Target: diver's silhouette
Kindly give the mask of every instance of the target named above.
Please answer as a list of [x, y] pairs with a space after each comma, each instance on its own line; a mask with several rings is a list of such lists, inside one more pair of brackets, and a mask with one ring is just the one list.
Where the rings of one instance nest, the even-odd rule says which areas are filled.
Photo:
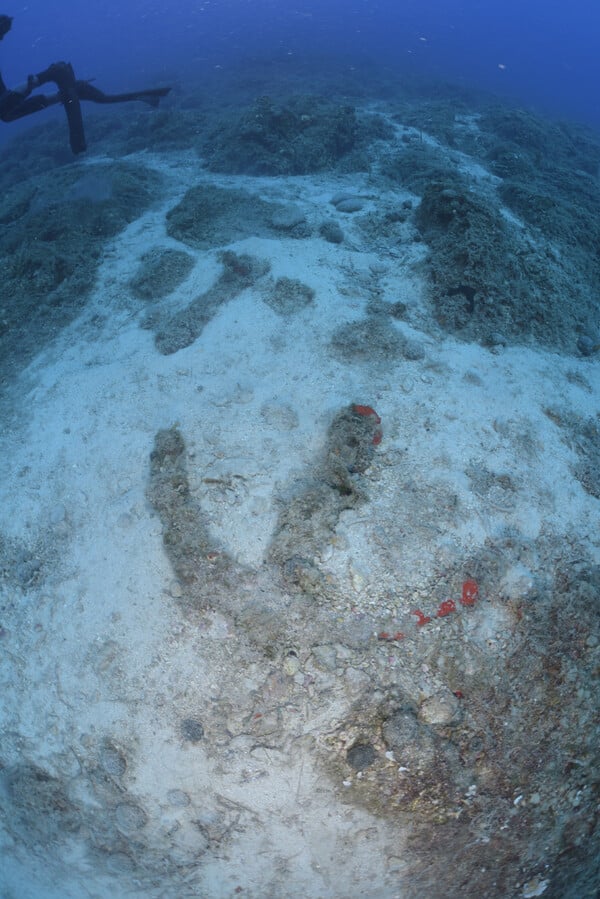
[[[103, 104], [140, 100], [154, 107], [158, 106], [160, 99], [168, 94], [171, 88], [159, 88], [119, 94], [106, 94], [92, 85], [89, 81], [77, 80], [71, 65], [65, 62], [59, 62], [51, 65], [45, 70], [36, 75], [29, 75], [26, 84], [11, 89], [7, 89], [0, 74], [0, 120], [10, 122], [42, 110], [55, 104], [62, 103], [65, 109], [69, 128], [70, 144], [73, 153], [77, 154], [86, 150], [86, 143], [80, 101], [85, 100]], [[32, 95], [34, 89], [48, 83], [54, 83], [58, 88], [58, 93], [51, 95], [38, 94]], [[9, 32], [12, 24], [12, 18], [6, 15], [0, 15], [0, 41]]]

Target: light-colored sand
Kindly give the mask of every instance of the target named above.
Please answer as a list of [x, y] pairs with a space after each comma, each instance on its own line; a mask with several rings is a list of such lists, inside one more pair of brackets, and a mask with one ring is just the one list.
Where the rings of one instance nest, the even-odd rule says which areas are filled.
[[[293, 735], [282, 750], [268, 734], [253, 738], [242, 721], [276, 665], [260, 659], [218, 611], [185, 618], [178, 603], [178, 586], [163, 548], [161, 524], [144, 496], [155, 432], [177, 424], [187, 443], [192, 490], [206, 513], [216, 541], [242, 565], [260, 570], [277, 518], [279, 496], [317, 457], [335, 411], [352, 402], [371, 404], [381, 417], [384, 436], [366, 480], [369, 502], [344, 513], [320, 563], [340, 587], [340, 614], [370, 616], [373, 634], [390, 622], [406, 622], [415, 604], [431, 611], [439, 599], [419, 594], [418, 587], [438, 571], [512, 530], [527, 539], [573, 535], [598, 560], [598, 501], [586, 493], [571, 471], [577, 457], [545, 410], [560, 408], [586, 417], [598, 414], [600, 364], [517, 347], [490, 350], [420, 333], [397, 321], [393, 327], [423, 347], [422, 359], [348, 364], [331, 353], [330, 340], [339, 324], [361, 320], [373, 286], [388, 300], [413, 304], [417, 320], [423, 291], [411, 264], [423, 248], [408, 245], [392, 257], [367, 249], [351, 215], [343, 219], [348, 241], [340, 247], [318, 239], [249, 239], [232, 247], [270, 261], [273, 276], [297, 277], [316, 291], [315, 304], [283, 319], [262, 301], [260, 290], [247, 290], [221, 310], [192, 346], [166, 357], [155, 351], [152, 333], [138, 326], [143, 311], [129, 298], [127, 285], [148, 247], [177, 245], [164, 234], [164, 214], [196, 179], [210, 177], [193, 161], [142, 157], [170, 175], [171, 193], [164, 204], [131, 225], [106, 254], [92, 304], [24, 374], [22, 424], [1, 438], [0, 530], [28, 546], [37, 541], [49, 554], [41, 586], [6, 586], [2, 595], [0, 657], [2, 756], [5, 765], [32, 764], [74, 784], [89, 815], [84, 825], [55, 844], [48, 811], [30, 850], [22, 820], [4, 821], [1, 838], [3, 897], [227, 897], [240, 885], [245, 896], [402, 897], [403, 848], [400, 835], [361, 809], [342, 804], [315, 757], [315, 748], [345, 713], [339, 688], [314, 699], [306, 666], [293, 676], [306, 697], [274, 724]], [[310, 223], [329, 215], [328, 199], [339, 189], [373, 195], [373, 187], [360, 176], [344, 178], [215, 179], [302, 207]], [[189, 280], [165, 303], [179, 308], [211, 285], [220, 270], [215, 253], [193, 252], [198, 262]], [[532, 559], [515, 562], [498, 588], [507, 598], [524, 596], [537, 576]], [[506, 619], [480, 606], [471, 625], [491, 651], [505, 637]], [[179, 740], [180, 718], [201, 718], [212, 736], [207, 745]], [[399, 520], [408, 482], [433, 505]], [[452, 500], [463, 512], [451, 526], [430, 510]], [[127, 757], [126, 781], [113, 775], [109, 746]], [[104, 856], [87, 851], [104, 840], [113, 848]], [[389, 553], [394, 521], [402, 533]], [[86, 793], [86, 776], [101, 769]], [[336, 681], [335, 668], [319, 676]], [[510, 476], [508, 491], [496, 478]], [[366, 653], [381, 651], [376, 638]]]

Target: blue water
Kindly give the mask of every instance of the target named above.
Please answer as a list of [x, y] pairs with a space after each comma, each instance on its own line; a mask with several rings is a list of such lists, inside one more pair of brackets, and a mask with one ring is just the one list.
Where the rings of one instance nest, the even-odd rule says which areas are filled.
[[0, 47], [0, 68], [8, 84], [21, 82], [28, 73], [39, 71], [55, 60], [71, 60], [79, 77], [97, 79], [98, 86], [114, 89], [143, 86], [155, 77], [194, 79], [209, 67], [229, 67], [245, 57], [293, 57], [296, 61], [321, 54], [332, 60], [380, 63], [413, 75], [433, 76], [468, 87], [480, 87], [551, 114], [600, 126], [598, 87], [600, 83], [600, 4], [591, 0], [462, 0], [277, 0], [97, 0], [54, 2], [33, 0], [4, 8], [15, 19], [12, 30]]

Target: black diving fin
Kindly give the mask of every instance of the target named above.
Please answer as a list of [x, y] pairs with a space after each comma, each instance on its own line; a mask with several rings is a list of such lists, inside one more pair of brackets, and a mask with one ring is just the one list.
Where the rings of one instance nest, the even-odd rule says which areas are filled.
[[37, 77], [38, 84], [53, 82], [57, 85], [61, 102], [64, 107], [66, 113], [69, 131], [71, 149], [75, 155], [84, 152], [87, 148], [80, 102], [75, 75], [72, 66], [68, 63], [60, 62], [53, 64]]

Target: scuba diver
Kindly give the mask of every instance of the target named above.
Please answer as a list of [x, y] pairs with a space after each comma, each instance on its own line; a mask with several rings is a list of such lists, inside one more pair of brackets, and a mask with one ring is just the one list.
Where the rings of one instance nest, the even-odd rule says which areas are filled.
[[[86, 100], [102, 104], [117, 103], [135, 100], [143, 101], [153, 107], [157, 107], [161, 98], [170, 93], [171, 87], [152, 89], [120, 94], [107, 94], [96, 88], [88, 81], [76, 79], [72, 66], [65, 62], [58, 62], [51, 65], [45, 70], [36, 75], [29, 75], [25, 84], [9, 89], [5, 85], [0, 74], [0, 120], [8, 123], [60, 103], [64, 106], [67, 118], [72, 152], [78, 154], [87, 150], [80, 101]], [[0, 41], [10, 31], [12, 24], [12, 17], [0, 14]], [[35, 89], [48, 83], [55, 83], [59, 91], [53, 95], [31, 94]]]

